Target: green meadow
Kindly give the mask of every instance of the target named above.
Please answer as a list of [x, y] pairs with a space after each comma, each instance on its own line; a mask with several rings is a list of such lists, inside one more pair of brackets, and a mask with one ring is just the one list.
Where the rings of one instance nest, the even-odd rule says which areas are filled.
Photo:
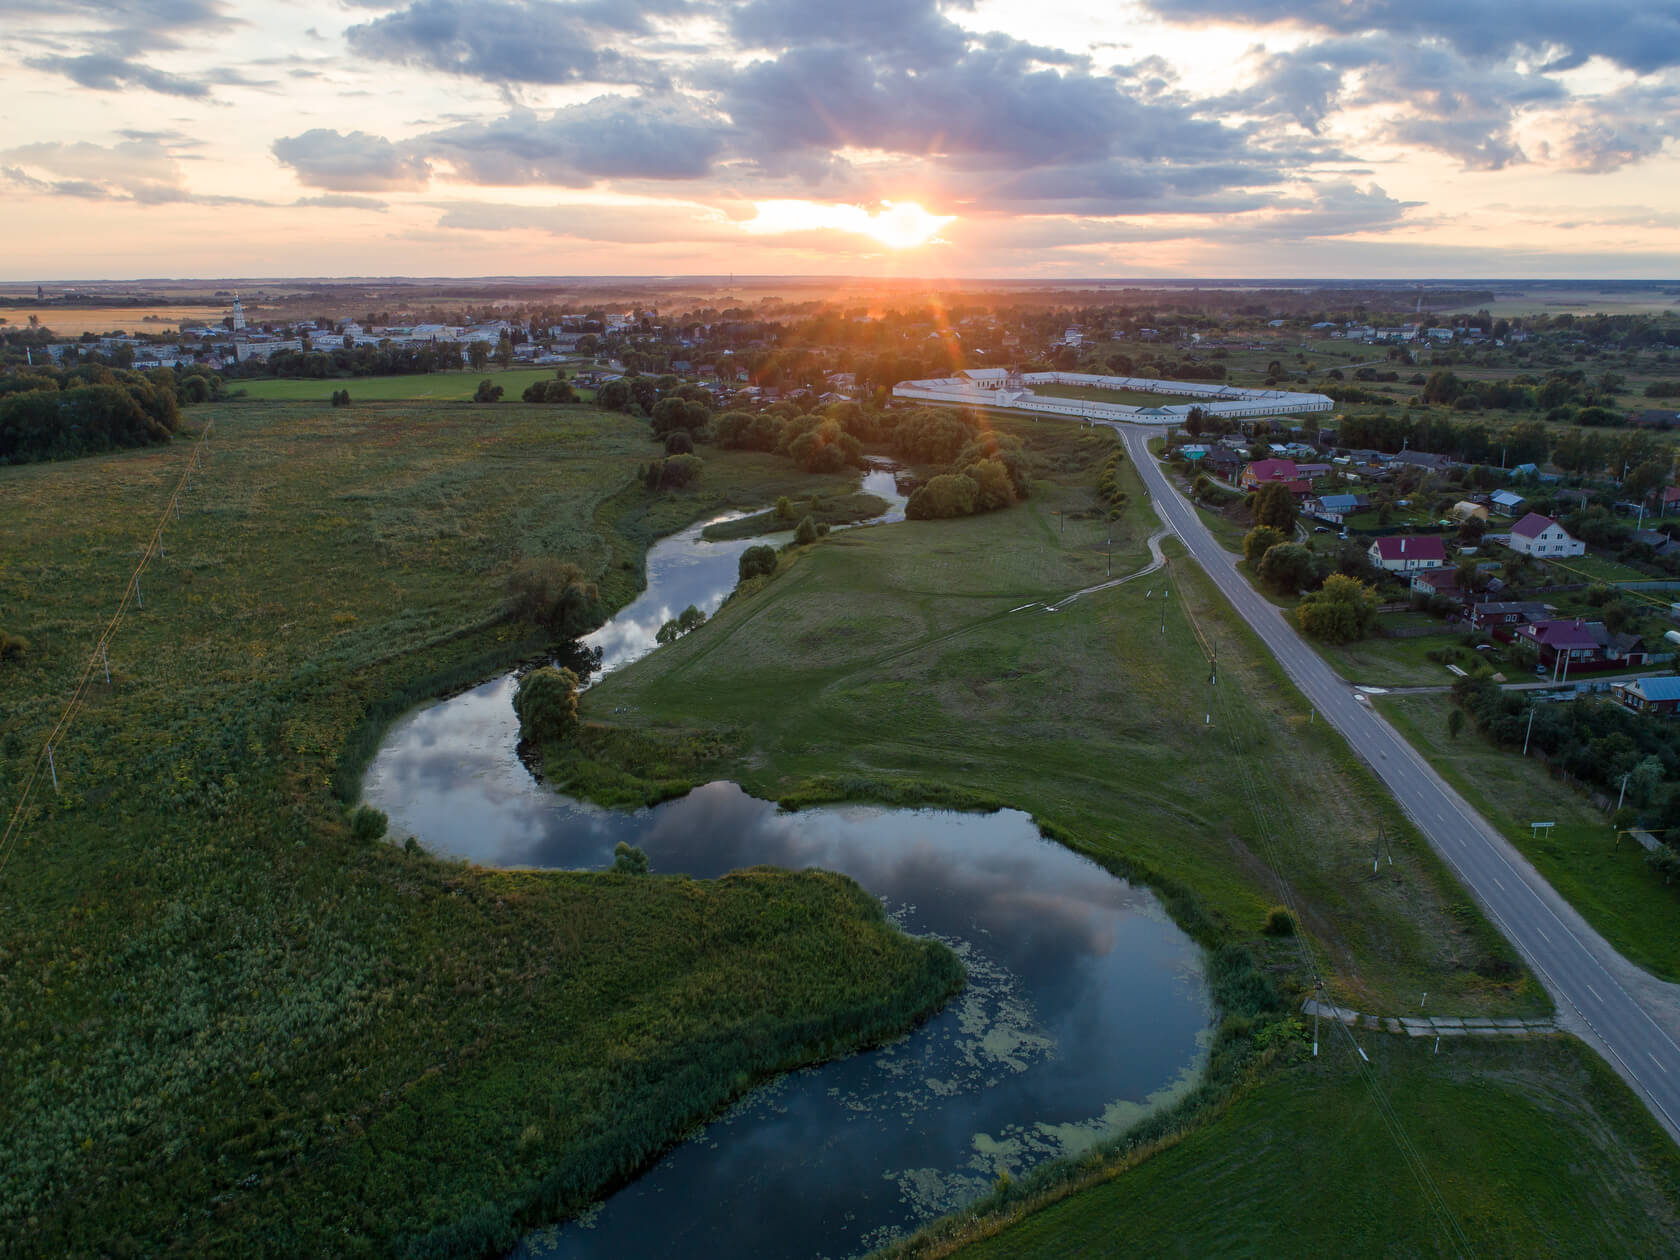
[[[559, 555], [597, 576], [612, 604], [638, 590], [648, 542], [716, 509], [855, 487], [855, 479], [809, 478], [769, 455], [711, 457], [697, 487], [650, 496], [633, 475], [654, 448], [643, 425], [583, 408], [446, 405], [362, 409], [244, 401], [193, 409], [188, 429], [215, 421], [208, 456], [110, 648], [111, 685], [100, 676], [54, 750], [59, 793], [43, 778], [0, 873], [0, 1252], [36, 1255], [493, 1255], [529, 1226], [576, 1208], [764, 1075], [894, 1035], [950, 994], [961, 975], [944, 947], [907, 939], [852, 882], [819, 873], [742, 872], [721, 880], [482, 871], [353, 835], [335, 786], [351, 799], [383, 714], [492, 674], [541, 650], [543, 641], [503, 615], [505, 575], [520, 556]], [[170, 447], [0, 470], [0, 616], [28, 651], [0, 665], [0, 807], [10, 814], [22, 779], [67, 700], [191, 452], [193, 431]]]
[[252, 400], [328, 403], [336, 390], [348, 389], [353, 402], [470, 402], [481, 381], [488, 379], [504, 389], [504, 402], [518, 401], [525, 389], [535, 382], [556, 379], [554, 368], [486, 369], [482, 371], [463, 371], [385, 376], [311, 379], [289, 378], [252, 378], [229, 381], [225, 388], [230, 392], [241, 392]]

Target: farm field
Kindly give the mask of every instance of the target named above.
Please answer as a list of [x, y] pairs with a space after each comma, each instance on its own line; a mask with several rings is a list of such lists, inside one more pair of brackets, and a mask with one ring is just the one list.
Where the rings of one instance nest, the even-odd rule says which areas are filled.
[[246, 397], [258, 400], [328, 403], [334, 390], [347, 389], [354, 403], [401, 401], [470, 402], [480, 382], [487, 379], [503, 387], [503, 402], [518, 402], [524, 390], [533, 383], [555, 379], [554, 368], [518, 368], [506, 370], [488, 368], [480, 372], [470, 371], [367, 377], [309, 379], [279, 378], [243, 378], [227, 382], [228, 392], [244, 391]]
[[[0, 807], [6, 810], [80, 673], [206, 421], [215, 420], [208, 458], [110, 647], [111, 686], [100, 677], [54, 754], [59, 794], [43, 781], [0, 873], [0, 1212], [8, 1254], [461, 1255], [505, 1250], [523, 1222], [577, 1205], [765, 1073], [895, 1033], [949, 992], [955, 974], [945, 949], [904, 937], [849, 880], [759, 871], [708, 881], [553, 873], [489, 873], [353, 834], [333, 787], [353, 788], [379, 729], [363, 719], [486, 677], [542, 650], [543, 640], [504, 617], [506, 575], [519, 556], [556, 555], [599, 577], [609, 604], [638, 590], [647, 543], [715, 510], [834, 490], [839, 478], [805, 478], [783, 459], [712, 452], [694, 489], [650, 495], [633, 478], [651, 449], [644, 425], [580, 408], [447, 405], [365, 408], [243, 401], [190, 409], [187, 435], [168, 447], [0, 470], [8, 527], [0, 539], [0, 610], [29, 651], [0, 666]], [[828, 1018], [841, 1037], [802, 1041]]]

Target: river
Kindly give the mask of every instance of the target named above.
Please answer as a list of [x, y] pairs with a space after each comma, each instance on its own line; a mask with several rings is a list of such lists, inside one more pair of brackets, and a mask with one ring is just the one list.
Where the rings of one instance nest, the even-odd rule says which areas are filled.
[[[604, 1257], [721, 1254], [736, 1256], [840, 1256], [865, 1251], [980, 1196], [997, 1181], [1110, 1136], [1190, 1084], [1203, 1063], [1211, 1013], [1199, 950], [1167, 917], [1152, 895], [1039, 835], [1029, 816], [1010, 809], [987, 815], [846, 805], [788, 814], [724, 781], [705, 785], [681, 799], [633, 813], [605, 810], [555, 793], [536, 781], [518, 758], [511, 674], [406, 716], [390, 730], [364, 781], [366, 801], [389, 814], [393, 836], [415, 835], [431, 851], [499, 867], [602, 868], [620, 839], [645, 849], [655, 872], [709, 877], [754, 864], [839, 870], [876, 895], [905, 930], [943, 940], [964, 959], [970, 984], [946, 1009], [888, 1046], [779, 1077], [691, 1135], [637, 1179], [577, 1219], [531, 1234], [517, 1254]], [[761, 540], [705, 541], [699, 525], [655, 544], [648, 557], [649, 589], [588, 640], [603, 670], [622, 667], [652, 649], [657, 628], [690, 603], [712, 613], [732, 588], [739, 552]], [[889, 516], [902, 516], [903, 498], [893, 488]]]

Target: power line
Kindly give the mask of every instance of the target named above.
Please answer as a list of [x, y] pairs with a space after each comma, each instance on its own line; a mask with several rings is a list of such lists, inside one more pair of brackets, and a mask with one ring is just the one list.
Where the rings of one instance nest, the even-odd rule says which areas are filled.
[[108, 649], [127, 615], [131, 601], [138, 607], [143, 607], [140, 596], [140, 577], [155, 550], [161, 554], [163, 531], [172, 514], [179, 518], [179, 498], [190, 485], [191, 473], [205, 451], [214, 421], [210, 419], [206, 424], [128, 580], [116, 610], [90, 651], [86, 663], [64, 708], [23, 779], [20, 795], [0, 836], [0, 875], [4, 872], [16, 839], [22, 833], [25, 814], [44, 767], [57, 792], [58, 786], [54, 748], [59, 747], [85, 701], [88, 689], [97, 672], [102, 672], [109, 681]]

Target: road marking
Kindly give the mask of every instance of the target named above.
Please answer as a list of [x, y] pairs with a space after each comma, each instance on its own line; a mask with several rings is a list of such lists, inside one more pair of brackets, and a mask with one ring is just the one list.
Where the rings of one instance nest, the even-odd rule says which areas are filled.
[[1499, 880], [1497, 876], [1493, 876], [1493, 882], [1503, 891], [1505, 891], [1505, 887], [1501, 881]]
[[1654, 1053], [1647, 1051], [1648, 1057], [1666, 1074], [1668, 1074], [1668, 1070], [1664, 1064], [1657, 1058]]
[[1590, 984], [1584, 984], [1584, 986], [1590, 994], [1591, 993], [1594, 999], [1602, 1003], [1603, 999], [1597, 993]]

